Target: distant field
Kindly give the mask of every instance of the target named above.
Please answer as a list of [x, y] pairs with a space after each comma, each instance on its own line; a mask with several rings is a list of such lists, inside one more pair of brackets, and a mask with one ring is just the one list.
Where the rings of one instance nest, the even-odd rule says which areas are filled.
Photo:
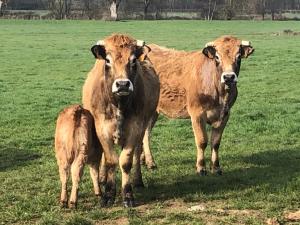
[[[111, 22], [89, 21], [24, 21], [0, 20], [0, 220], [0, 224], [255, 224], [264, 224], [268, 218], [277, 218], [282, 224], [300, 224], [290, 222], [285, 219], [285, 213], [299, 210], [300, 206], [300, 36], [283, 34], [283, 30], [289, 29], [300, 33], [300, 22], [292, 22], [212, 21], [133, 21]], [[114, 207], [102, 210], [92, 192], [92, 184], [87, 170], [81, 184], [78, 209], [73, 211], [60, 209], [58, 204], [60, 187], [57, 167], [53, 149], [53, 139], [56, 116], [63, 107], [81, 101], [81, 88], [88, 72], [95, 62], [89, 49], [99, 39], [116, 32], [130, 34], [139, 39], [182, 50], [200, 50], [205, 43], [225, 34], [231, 34], [251, 41], [256, 50], [255, 54], [242, 62], [239, 84], [239, 96], [234, 106], [220, 148], [221, 164], [224, 170], [224, 176], [218, 177], [210, 174], [206, 177], [198, 177], [195, 173], [195, 148], [193, 135], [189, 120], [169, 120], [161, 116], [153, 132], [152, 146], [158, 169], [152, 172], [143, 167], [145, 189], [135, 191], [135, 196], [140, 206], [129, 210], [121, 208], [120, 193]], [[188, 208], [200, 204], [201, 211], [189, 212]], [[206, 153], [209, 160], [210, 149]]]

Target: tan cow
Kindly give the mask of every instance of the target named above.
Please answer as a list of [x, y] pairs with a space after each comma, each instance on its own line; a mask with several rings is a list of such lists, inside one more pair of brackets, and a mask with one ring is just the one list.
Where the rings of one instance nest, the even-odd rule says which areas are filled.
[[[222, 175], [222, 171], [219, 164], [219, 159], [218, 152], [222, 134], [229, 117], [230, 109], [233, 105], [237, 97], [237, 84], [242, 58], [246, 58], [255, 51], [249, 41], [243, 41], [231, 36], [223, 36], [212, 42], [207, 44], [205, 48], [201, 51], [188, 52], [169, 49], [155, 45], [149, 45], [152, 50], [148, 56], [153, 64], [156, 71], [158, 73], [161, 85], [159, 105], [156, 111], [172, 118], [191, 118], [197, 150], [197, 154], [196, 171], [201, 175], [206, 175], [204, 152], [208, 142], [206, 124], [212, 125], [211, 140], [211, 147], [212, 151], [211, 160], [211, 168], [212, 172]], [[149, 147], [149, 135], [145, 135], [144, 142], [144, 149], [146, 160], [148, 167], [152, 167], [155, 165]], [[153, 119], [152, 127], [156, 121], [157, 115]], [[150, 134], [149, 130], [146, 134]]]
[[136, 154], [136, 164], [138, 168], [133, 179], [133, 185], [138, 186], [143, 185], [140, 168], [140, 157], [142, 141], [147, 125], [155, 112], [159, 97], [159, 80], [149, 60], [144, 60], [150, 48], [145, 45], [143, 41], [138, 41], [128, 36], [120, 34], [116, 34], [100, 41], [91, 49], [96, 59], [95, 65], [89, 74], [83, 88], [83, 105], [93, 114], [95, 121], [95, 125], [98, 137], [103, 147], [106, 164], [106, 172], [107, 176], [105, 186], [105, 192], [102, 199], [102, 205], [110, 205], [114, 202], [116, 193], [115, 172], [118, 161], [118, 157], [114, 145], [119, 145], [122, 149], [120, 154], [119, 163], [122, 174], [122, 194], [125, 207], [129, 207], [134, 206], [132, 186], [129, 177], [133, 161], [133, 155]]
[[72, 184], [72, 188], [69, 203], [69, 207], [72, 208], [76, 207], [77, 203], [78, 189], [80, 180], [83, 173], [84, 165], [87, 163], [90, 167], [90, 173], [93, 183], [96, 196], [101, 196], [101, 191], [99, 187], [99, 163], [101, 159], [102, 149], [96, 134], [93, 117], [88, 110], [84, 109], [79, 105], [74, 105], [66, 108], [60, 113], [57, 120], [55, 136], [55, 150], [57, 162], [59, 169], [61, 184], [61, 195], [60, 202], [62, 207], [67, 207], [68, 203], [67, 186], [67, 181], [71, 170]]

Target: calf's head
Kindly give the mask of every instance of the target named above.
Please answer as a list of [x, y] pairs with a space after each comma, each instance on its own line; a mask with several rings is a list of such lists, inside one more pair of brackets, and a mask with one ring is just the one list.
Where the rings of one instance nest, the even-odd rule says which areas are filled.
[[230, 87], [231, 85], [235, 85], [238, 80], [239, 70], [240, 72], [241, 60], [242, 58], [246, 58], [254, 52], [254, 49], [249, 41], [243, 41], [231, 36], [224, 36], [212, 42], [207, 43], [205, 47], [202, 52], [207, 57], [215, 60], [216, 66], [220, 74], [220, 79], [221, 83], [224, 83], [226, 87]]
[[104, 60], [105, 64], [105, 76], [107, 84], [111, 86], [110, 87], [111, 91], [114, 96], [123, 98], [131, 95], [134, 91], [135, 87], [135, 83], [136, 77], [140, 69], [140, 61], [143, 61], [150, 49], [149, 47], [145, 45], [145, 42], [140, 40], [136, 40], [126, 35], [119, 34], [115, 34], [105, 39], [99, 41], [90, 49], [95, 57], [100, 60]]

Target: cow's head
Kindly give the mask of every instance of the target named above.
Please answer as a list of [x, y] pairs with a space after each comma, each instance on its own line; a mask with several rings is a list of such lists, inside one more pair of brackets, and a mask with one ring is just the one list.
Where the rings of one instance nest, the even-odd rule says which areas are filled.
[[214, 59], [219, 71], [221, 71], [220, 76], [220, 80], [222, 84], [223, 82], [226, 86], [230, 86], [237, 82], [241, 64], [241, 59], [246, 58], [254, 52], [254, 49], [249, 41], [242, 41], [234, 37], [228, 36], [224, 36], [212, 42], [207, 43], [205, 47], [202, 52], [207, 58]]
[[140, 69], [140, 62], [143, 61], [150, 49], [149, 47], [145, 45], [145, 42], [140, 40], [136, 40], [128, 36], [120, 34], [115, 34], [105, 39], [99, 41], [90, 49], [95, 57], [100, 60], [104, 60], [105, 64], [105, 74], [108, 85], [111, 85], [111, 90], [114, 95], [118, 97], [125, 97], [130, 95], [134, 92], [136, 75]]

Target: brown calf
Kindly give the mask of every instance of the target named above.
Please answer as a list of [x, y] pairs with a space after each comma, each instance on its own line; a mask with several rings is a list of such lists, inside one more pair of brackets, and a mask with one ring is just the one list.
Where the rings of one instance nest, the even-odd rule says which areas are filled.
[[[254, 50], [249, 41], [243, 41], [231, 36], [223, 36], [212, 42], [207, 44], [205, 48], [201, 51], [188, 52], [169, 49], [154, 45], [150, 45], [152, 50], [148, 56], [153, 64], [161, 82], [160, 97], [157, 112], [165, 115], [171, 118], [191, 118], [197, 150], [197, 154], [196, 171], [201, 175], [206, 175], [204, 152], [208, 142], [206, 124], [212, 125], [211, 140], [211, 147], [212, 151], [211, 160], [211, 171], [221, 175], [222, 173], [219, 163], [218, 152], [222, 134], [229, 117], [230, 109], [233, 105], [237, 97], [237, 82], [242, 58], [247, 58]], [[153, 167], [154, 164], [149, 147], [149, 136], [145, 134], [144, 141], [144, 150], [148, 167]], [[152, 127], [156, 121], [157, 115], [153, 119]], [[149, 134], [150, 131], [145, 133]]]
[[79, 105], [74, 105], [66, 108], [60, 113], [57, 120], [55, 136], [55, 150], [57, 162], [59, 169], [61, 184], [61, 195], [60, 202], [62, 207], [66, 207], [68, 202], [67, 187], [67, 181], [71, 170], [72, 186], [71, 195], [69, 201], [69, 207], [71, 208], [76, 207], [77, 203], [78, 189], [80, 180], [83, 173], [84, 165], [87, 163], [90, 167], [90, 173], [93, 183], [95, 195], [100, 197], [101, 191], [99, 187], [99, 163], [101, 159], [102, 149], [97, 137], [94, 125], [94, 121], [92, 116], [88, 110], [84, 109]]
[[120, 154], [119, 163], [122, 174], [122, 194], [125, 207], [129, 207], [134, 205], [132, 188], [129, 177], [133, 162], [134, 157], [137, 168], [133, 181], [134, 186], [143, 185], [140, 167], [140, 157], [142, 141], [146, 128], [156, 109], [159, 97], [159, 82], [151, 63], [147, 60], [144, 60], [147, 54], [151, 50], [141, 41], [137, 41], [127, 35], [116, 34], [98, 42], [91, 50], [97, 60], [93, 68], [89, 73], [83, 88], [83, 105], [93, 114], [97, 135], [103, 147], [105, 158], [105, 172], [106, 176], [105, 191], [102, 200], [102, 205], [110, 205], [114, 202], [116, 193], [115, 172], [118, 161], [118, 157], [114, 145], [117, 144], [123, 149]]

